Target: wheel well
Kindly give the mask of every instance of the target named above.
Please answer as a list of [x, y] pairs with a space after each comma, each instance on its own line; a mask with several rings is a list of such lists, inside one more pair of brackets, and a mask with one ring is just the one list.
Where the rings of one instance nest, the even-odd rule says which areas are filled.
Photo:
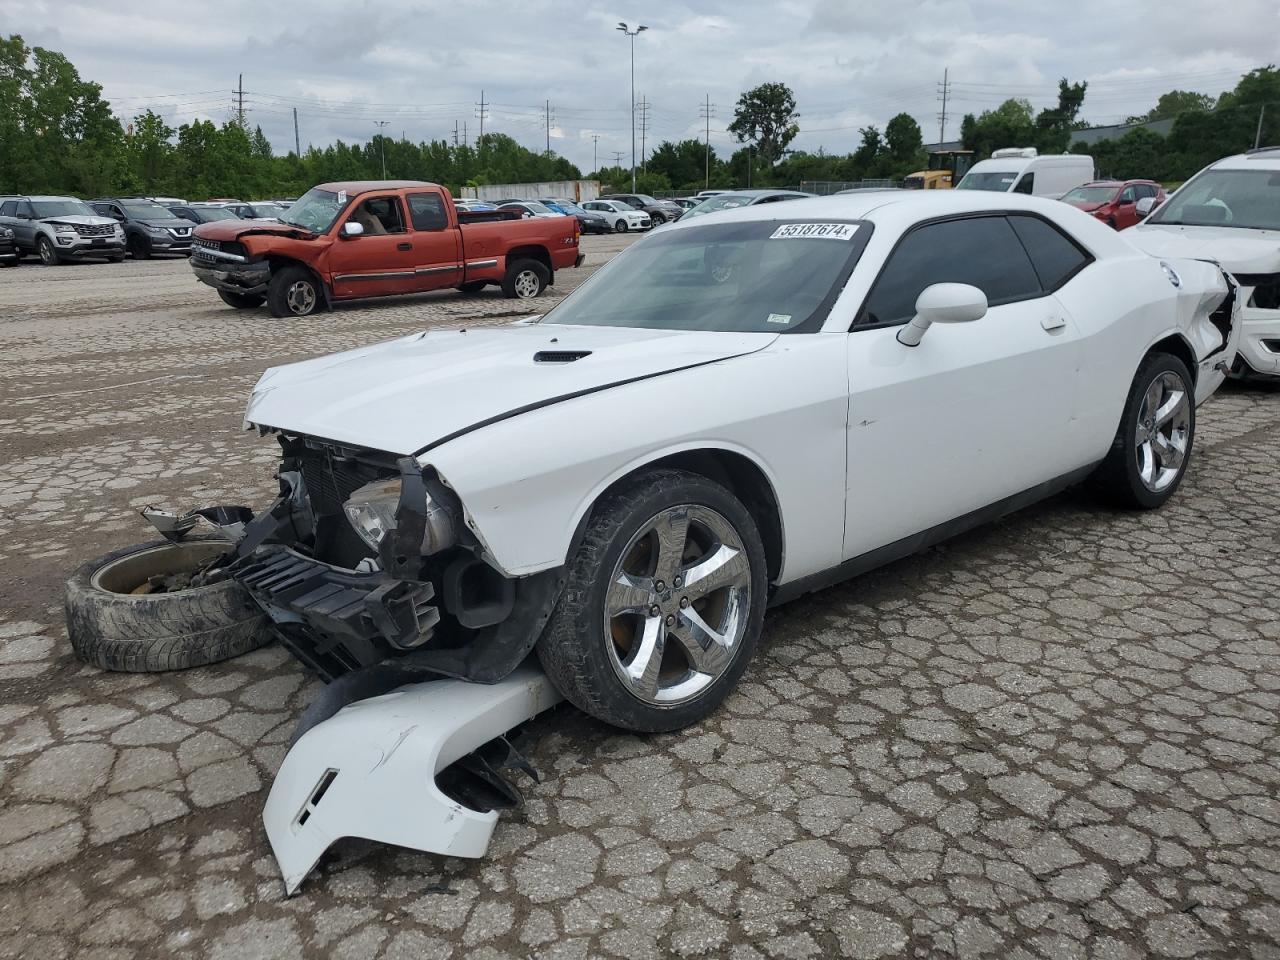
[[[659, 467], [677, 468], [701, 475], [729, 489], [743, 504], [756, 522], [766, 554], [768, 580], [773, 581], [780, 575], [784, 549], [780, 511], [771, 483], [758, 465], [743, 455], [720, 449], [702, 449], [677, 453], [654, 461], [634, 470], [611, 485], [605, 493], [629, 482], [639, 475]], [[580, 529], [584, 530], [593, 510], [587, 512]]]
[[511, 249], [506, 255], [506, 264], [510, 265], [521, 259], [532, 259], [541, 263], [547, 270], [552, 281], [554, 277], [554, 269], [549, 252], [545, 247], [537, 246], [522, 246]]
[[1191, 347], [1181, 335], [1173, 334], [1152, 345], [1147, 354], [1164, 353], [1172, 355], [1180, 359], [1186, 366], [1192, 378], [1193, 386], [1196, 380], [1198, 367], [1195, 355]]
[[268, 255], [267, 259], [270, 266], [272, 276], [284, 269], [292, 267], [301, 268], [311, 275], [319, 287], [327, 302], [332, 294], [328, 286], [318, 272], [307, 264], [290, 257], [275, 255]]

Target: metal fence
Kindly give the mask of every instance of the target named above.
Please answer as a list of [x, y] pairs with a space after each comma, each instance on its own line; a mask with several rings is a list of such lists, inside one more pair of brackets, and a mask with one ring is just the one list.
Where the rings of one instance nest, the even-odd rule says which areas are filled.
[[856, 189], [889, 188], [900, 186], [900, 181], [891, 179], [865, 179], [857, 181], [802, 181], [799, 187], [802, 191], [824, 196], [834, 194], [844, 190]]

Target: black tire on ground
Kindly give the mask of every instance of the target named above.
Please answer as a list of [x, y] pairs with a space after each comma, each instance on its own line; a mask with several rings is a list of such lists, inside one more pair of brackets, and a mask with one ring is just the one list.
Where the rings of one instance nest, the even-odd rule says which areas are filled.
[[228, 541], [215, 538], [190, 538], [178, 547], [163, 540], [128, 547], [85, 564], [67, 581], [65, 593], [66, 623], [73, 650], [82, 661], [110, 671], [151, 672], [180, 669], [218, 662], [261, 647], [272, 638], [267, 619], [243, 587], [231, 580], [186, 590], [135, 596], [126, 591], [151, 575], [193, 566], [192, 560], [205, 560], [230, 547]]
[[[1163, 505], [1180, 486], [1192, 457], [1195, 427], [1194, 386], [1190, 372], [1182, 360], [1170, 354], [1158, 352], [1147, 355], [1134, 377], [1111, 449], [1092, 479], [1095, 489], [1107, 500], [1119, 506], [1132, 509], [1154, 509]], [[1156, 381], [1165, 375], [1178, 379], [1187, 401], [1185, 448], [1175, 475], [1158, 490], [1151, 489], [1142, 479], [1139, 460], [1142, 455], [1138, 441], [1138, 429], [1150, 430], [1150, 425], [1142, 423], [1145, 397]]]
[[122, 263], [125, 259], [125, 254], [120, 254], [118, 255], [114, 255], [108, 258], [109, 261], [113, 263]]
[[134, 260], [142, 260], [151, 258], [151, 251], [149, 243], [136, 236], [131, 236], [127, 241], [126, 246], [127, 252]]
[[250, 309], [258, 307], [264, 303], [266, 298], [262, 295], [241, 294], [224, 290], [218, 290], [219, 297], [227, 304], [238, 309]]
[[290, 266], [273, 273], [269, 283], [266, 301], [272, 315], [278, 318], [307, 316], [316, 312], [323, 304], [323, 294], [317, 279], [303, 267]]
[[[604, 496], [594, 509], [581, 544], [566, 568], [566, 587], [536, 647], [540, 663], [555, 686], [570, 702], [594, 717], [624, 729], [647, 732], [673, 731], [695, 723], [713, 711], [733, 688], [748, 665], [760, 633], [767, 600], [766, 554], [755, 521], [742, 503], [725, 488], [700, 475], [674, 469], [656, 469], [638, 477], [634, 482]], [[728, 521], [740, 539], [749, 565], [750, 596], [745, 629], [723, 673], [694, 697], [669, 706], [656, 706], [639, 699], [620, 681], [609, 648], [615, 639], [605, 631], [605, 596], [616, 566], [633, 536], [662, 511], [684, 505], [707, 507]]]
[[56, 265], [60, 263], [61, 259], [56, 250], [52, 242], [47, 237], [41, 236], [37, 243], [37, 252], [42, 262], [46, 265]]
[[468, 294], [473, 294], [481, 292], [488, 285], [488, 281], [472, 281], [461, 284], [458, 288], [461, 292]]
[[532, 299], [540, 295], [544, 291], [550, 280], [550, 274], [546, 266], [537, 260], [524, 259], [509, 263], [501, 285], [504, 295], [510, 298], [525, 299]]
[[620, 217], [615, 223], [614, 228], [615, 232], [620, 233], [624, 233], [628, 231], [628, 225], [624, 217]]
[[7, 260], [3, 262], [0, 266], [7, 267], [15, 267], [19, 265], [21, 259], [17, 259], [13, 260]]

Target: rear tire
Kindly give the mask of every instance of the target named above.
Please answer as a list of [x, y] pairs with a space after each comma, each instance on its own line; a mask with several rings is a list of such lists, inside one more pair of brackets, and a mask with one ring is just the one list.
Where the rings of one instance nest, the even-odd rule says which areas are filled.
[[315, 313], [322, 304], [322, 291], [318, 282], [312, 274], [302, 267], [291, 266], [274, 273], [269, 283], [266, 301], [272, 315], [277, 318], [302, 317]]
[[530, 259], [521, 259], [509, 265], [501, 285], [503, 293], [509, 298], [524, 299], [534, 299], [544, 291], [550, 280], [550, 274], [545, 265], [538, 261]]
[[240, 294], [223, 290], [218, 290], [219, 297], [227, 304], [238, 309], [252, 309], [261, 306], [265, 301], [265, 297], [261, 295]]
[[[662, 468], [643, 475], [633, 483], [606, 496], [596, 505], [582, 542], [566, 569], [566, 587], [535, 649], [545, 672], [562, 694], [582, 710], [606, 722], [628, 730], [650, 732], [677, 730], [703, 719], [723, 701], [747, 667], [760, 633], [767, 599], [766, 557], [756, 524], [742, 503], [723, 487], [700, 475]], [[726, 643], [717, 644], [695, 625], [705, 625]], [[671, 563], [663, 560], [666, 544], [678, 544]], [[679, 536], [661, 539], [661, 530], [675, 531]]]
[[41, 236], [37, 243], [37, 250], [39, 257], [43, 264], [50, 266], [57, 265], [62, 261], [52, 242], [47, 237]]
[[[209, 537], [193, 537], [177, 545], [164, 540], [126, 547], [81, 566], [66, 584], [65, 610], [68, 633], [74, 652], [82, 661], [109, 671], [150, 672], [181, 669], [218, 662], [263, 646], [273, 638], [266, 618], [245, 589], [233, 579], [175, 592], [135, 595], [126, 591], [135, 580], [141, 584], [149, 571], [162, 572], [163, 567], [194, 569], [196, 559], [204, 560], [231, 546], [230, 541]], [[189, 556], [179, 558], [173, 551], [187, 551]]]
[[1162, 506], [1180, 486], [1192, 456], [1195, 426], [1195, 403], [1193, 382], [1189, 370], [1179, 358], [1165, 353], [1152, 353], [1145, 358], [1134, 377], [1111, 450], [1092, 478], [1094, 486], [1104, 498], [1122, 507], [1149, 510]]

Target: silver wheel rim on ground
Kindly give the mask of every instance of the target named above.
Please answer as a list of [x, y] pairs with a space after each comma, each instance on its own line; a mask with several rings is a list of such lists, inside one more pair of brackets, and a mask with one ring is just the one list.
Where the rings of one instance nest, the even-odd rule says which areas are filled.
[[1135, 437], [1136, 459], [1139, 476], [1145, 487], [1152, 492], [1160, 492], [1168, 488], [1177, 478], [1184, 464], [1190, 441], [1191, 400], [1183, 379], [1173, 372], [1161, 372], [1148, 386], [1139, 408]]
[[520, 270], [515, 279], [514, 286], [517, 297], [524, 299], [536, 296], [539, 291], [539, 279], [536, 273], [531, 269]]
[[289, 287], [286, 296], [286, 302], [291, 312], [297, 315], [307, 315], [314, 309], [316, 298], [314, 286], [307, 280], [298, 280]]
[[666, 509], [643, 524], [627, 544], [613, 570], [604, 597], [604, 632], [611, 663], [623, 686], [639, 700], [651, 706], [670, 707], [697, 697], [729, 669], [747, 630], [751, 598], [751, 567], [739, 534], [722, 515], [703, 505], [680, 505]]

